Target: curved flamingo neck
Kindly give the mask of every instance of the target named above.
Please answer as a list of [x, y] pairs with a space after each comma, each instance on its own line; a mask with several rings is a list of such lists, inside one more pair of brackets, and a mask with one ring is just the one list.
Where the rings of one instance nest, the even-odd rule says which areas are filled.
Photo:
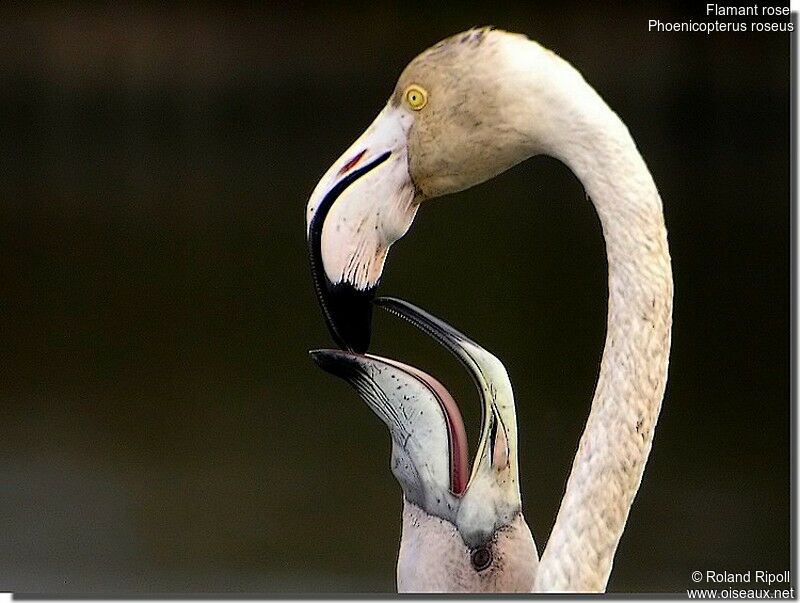
[[537, 57], [538, 76], [547, 83], [547, 104], [536, 103], [532, 136], [537, 148], [565, 162], [584, 185], [602, 223], [608, 262], [608, 316], [607, 333], [598, 380], [586, 426], [577, 451], [558, 515], [540, 563], [534, 591], [604, 591], [612, 567], [613, 559], [648, 458], [665, 388], [671, 333], [673, 284], [670, 259], [661, 201], [656, 186], [625, 125], [573, 67], [547, 50]]

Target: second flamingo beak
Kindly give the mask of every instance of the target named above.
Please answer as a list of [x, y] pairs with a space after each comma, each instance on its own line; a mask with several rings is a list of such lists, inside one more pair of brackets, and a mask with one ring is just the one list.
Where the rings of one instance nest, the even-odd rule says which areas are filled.
[[316, 350], [310, 354], [320, 367], [350, 383], [373, 411], [388, 426], [392, 439], [392, 469], [407, 499], [432, 514], [446, 519], [458, 527], [465, 541], [471, 544], [480, 543], [500, 525], [505, 525], [520, 508], [516, 439], [516, 417], [512, 391], [505, 368], [497, 358], [443, 321], [408, 302], [391, 298], [378, 298], [375, 304], [409, 321], [452, 352], [468, 369], [479, 389], [483, 410], [483, 424], [475, 458], [470, 472], [466, 433], [460, 411], [454, 399], [436, 379], [421, 370], [390, 359], [338, 350]]

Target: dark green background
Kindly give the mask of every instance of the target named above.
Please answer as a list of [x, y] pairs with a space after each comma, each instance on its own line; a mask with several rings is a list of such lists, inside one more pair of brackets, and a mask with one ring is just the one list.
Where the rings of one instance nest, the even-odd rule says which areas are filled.
[[[400, 525], [401, 494], [388, 469], [390, 442], [383, 426], [345, 384], [315, 368], [306, 350], [331, 345], [313, 294], [304, 239], [305, 203], [318, 178], [379, 112], [404, 65], [421, 50], [456, 31], [487, 23], [526, 33], [571, 61], [627, 123], [659, 186], [665, 206], [675, 277], [675, 322], [669, 384], [650, 460], [608, 583], [610, 591], [683, 591], [693, 570], [789, 569], [789, 37], [784, 34], [648, 34], [647, 19], [703, 20], [704, 3], [684, 14], [664, 4], [647, 7], [483, 3], [480, 9], [402, 1], [337, 8], [159, 8], [149, 5], [0, 8], [0, 334], [0, 421], [0, 590], [63, 592], [228, 591], [392, 591]], [[604, 247], [598, 221], [576, 178], [556, 160], [539, 156], [472, 190], [424, 204], [410, 233], [390, 254], [381, 291], [421, 304], [476, 339], [506, 362], [517, 394], [524, 508], [541, 552], [551, 528], [593, 391], [604, 336], [606, 303]], [[461, 402], [473, 447], [479, 430], [478, 399], [463, 369], [433, 342], [381, 312], [374, 323], [373, 351], [417, 365], [445, 382]]]

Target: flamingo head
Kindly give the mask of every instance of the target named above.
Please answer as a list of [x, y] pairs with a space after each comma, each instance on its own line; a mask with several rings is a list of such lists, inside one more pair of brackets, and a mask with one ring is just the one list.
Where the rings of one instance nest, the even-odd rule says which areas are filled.
[[339, 350], [317, 350], [310, 354], [323, 369], [348, 381], [389, 429], [392, 442], [392, 470], [404, 494], [403, 534], [398, 565], [398, 587], [403, 591], [515, 591], [530, 592], [538, 558], [530, 531], [522, 516], [517, 457], [517, 430], [513, 394], [506, 370], [496, 357], [435, 316], [399, 299], [382, 298], [375, 303], [414, 324], [449, 350], [467, 367], [480, 392], [483, 412], [481, 435], [471, 470], [468, 464], [466, 430], [457, 404], [443, 385], [423, 371], [391, 359]]
[[542, 137], [529, 126], [546, 123], [537, 107], [550, 104], [546, 89], [538, 78], [531, 78], [551, 54], [523, 36], [483, 27], [450, 37], [420, 54], [403, 71], [386, 105], [366, 131], [331, 166], [314, 189], [307, 206], [307, 237], [314, 281], [325, 319], [333, 338], [342, 349], [364, 353], [369, 346], [372, 305], [390, 246], [407, 232], [423, 200], [463, 190], [491, 178], [539, 151]]

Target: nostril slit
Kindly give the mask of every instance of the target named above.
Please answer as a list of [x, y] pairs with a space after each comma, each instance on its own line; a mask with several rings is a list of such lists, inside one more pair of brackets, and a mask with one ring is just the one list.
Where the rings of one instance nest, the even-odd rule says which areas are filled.
[[485, 570], [492, 562], [492, 552], [487, 546], [480, 546], [472, 551], [471, 558], [471, 562], [475, 570], [479, 572]]
[[358, 164], [366, 152], [366, 148], [352, 158], [342, 167], [338, 173], [338, 176], [341, 176], [345, 174]]

